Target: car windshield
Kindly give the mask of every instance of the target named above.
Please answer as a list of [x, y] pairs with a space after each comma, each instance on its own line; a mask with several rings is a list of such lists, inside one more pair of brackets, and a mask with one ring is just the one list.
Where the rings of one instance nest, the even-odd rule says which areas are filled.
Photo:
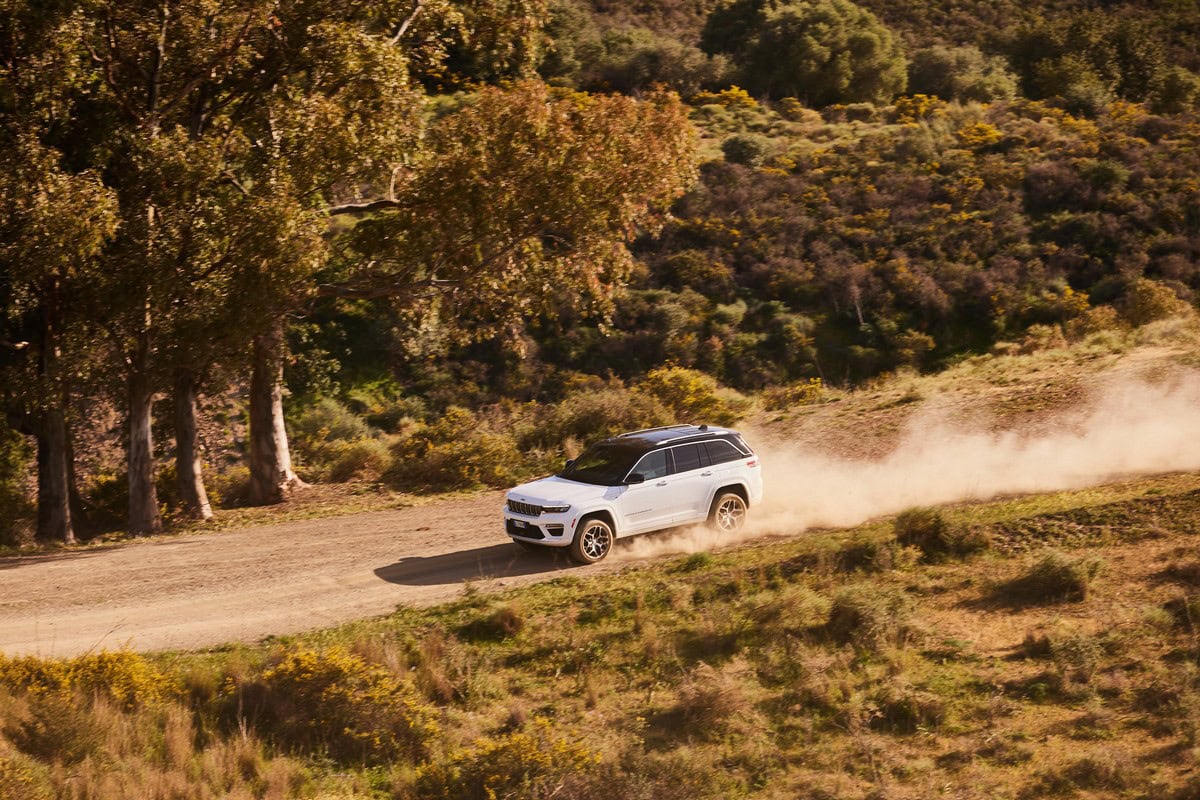
[[619, 442], [603, 442], [594, 445], [587, 450], [558, 476], [562, 478], [585, 483], [610, 486], [620, 485], [623, 480], [645, 450], [643, 448]]

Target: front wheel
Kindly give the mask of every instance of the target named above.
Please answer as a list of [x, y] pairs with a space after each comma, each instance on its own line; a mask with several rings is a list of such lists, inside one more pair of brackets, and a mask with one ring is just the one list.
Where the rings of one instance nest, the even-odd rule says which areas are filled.
[[602, 519], [596, 518], [583, 520], [569, 549], [569, 555], [575, 561], [582, 564], [589, 564], [597, 562], [606, 557], [611, 549], [614, 539], [614, 535], [612, 527]]
[[746, 501], [738, 494], [733, 492], [724, 492], [715, 499], [709, 517], [709, 525], [721, 533], [732, 533], [740, 529], [745, 523], [747, 511]]

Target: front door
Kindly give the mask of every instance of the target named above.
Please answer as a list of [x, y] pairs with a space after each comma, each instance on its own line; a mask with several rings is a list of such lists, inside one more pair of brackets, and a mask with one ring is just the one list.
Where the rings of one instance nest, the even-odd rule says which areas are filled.
[[674, 515], [671, 498], [671, 479], [666, 451], [658, 450], [649, 453], [642, 457], [630, 474], [640, 474], [644, 480], [640, 483], [632, 483], [626, 486], [615, 503], [621, 518], [618, 522], [618, 534], [638, 533], [669, 526]]

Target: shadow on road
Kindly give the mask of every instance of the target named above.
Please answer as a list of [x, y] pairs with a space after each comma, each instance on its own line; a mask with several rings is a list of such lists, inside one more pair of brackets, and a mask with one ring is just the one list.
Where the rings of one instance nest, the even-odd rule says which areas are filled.
[[455, 584], [467, 580], [501, 578], [553, 572], [576, 567], [560, 549], [545, 548], [545, 551], [524, 551], [509, 542], [491, 546], [434, 556], [405, 558], [392, 564], [374, 569], [374, 573], [382, 580], [397, 584], [417, 586], [433, 586]]

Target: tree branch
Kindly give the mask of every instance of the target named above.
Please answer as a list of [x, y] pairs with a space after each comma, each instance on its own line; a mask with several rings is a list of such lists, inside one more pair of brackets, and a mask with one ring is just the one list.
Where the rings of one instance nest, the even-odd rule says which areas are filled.
[[415, 290], [424, 288], [438, 290], [443, 290], [456, 285], [457, 281], [437, 279], [428, 279], [419, 281], [401, 282], [376, 286], [357, 286], [349, 284], [319, 284], [316, 291], [317, 296], [344, 299], [380, 299], [407, 296], [413, 296]]
[[400, 24], [391, 39], [391, 44], [397, 45], [409, 29], [422, 9], [424, 4], [424, 0], [416, 0], [414, 8], [410, 15], [404, 20]]
[[403, 207], [399, 201], [388, 198], [383, 198], [361, 203], [345, 204], [326, 208], [324, 213], [330, 216], [339, 216], [348, 215], [353, 216], [362, 215], [376, 211]]

